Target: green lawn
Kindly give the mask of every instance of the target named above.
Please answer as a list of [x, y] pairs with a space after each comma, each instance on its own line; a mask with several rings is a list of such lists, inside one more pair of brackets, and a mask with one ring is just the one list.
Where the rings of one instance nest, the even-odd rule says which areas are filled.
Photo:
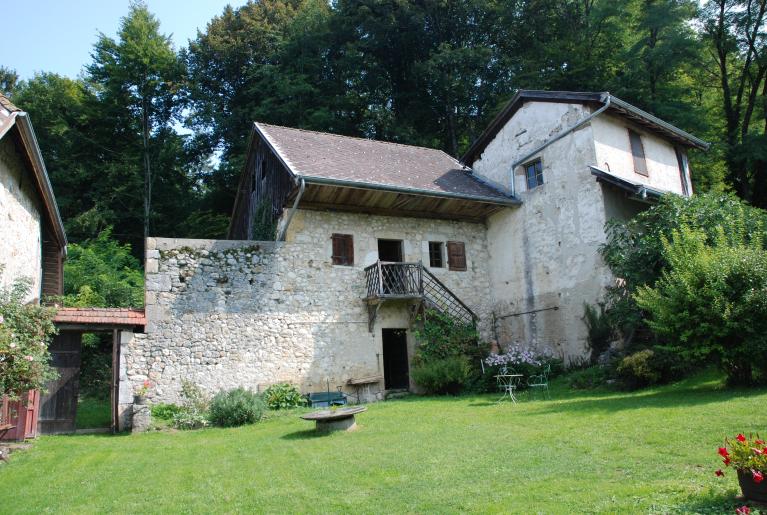
[[0, 498], [21, 500], [3, 506], [5, 511], [94, 513], [98, 512], [308, 512], [403, 513], [407, 512], [630, 513], [734, 513], [737, 482], [731, 470], [722, 480], [713, 475], [719, 464], [715, 451], [725, 435], [763, 430], [767, 427], [767, 390], [736, 391], [723, 389], [717, 377], [706, 375], [676, 385], [633, 393], [611, 392], [571, 393], [559, 387], [554, 400], [496, 405], [494, 396], [447, 398], [415, 398], [368, 405], [368, 412], [357, 417], [361, 427], [357, 432], [315, 436], [309, 424], [292, 414], [243, 428], [117, 436], [99, 435], [44, 437], [31, 450], [14, 455], [9, 465], [0, 467]]
[[103, 399], [81, 396], [78, 401], [76, 421], [76, 427], [79, 429], [85, 429], [110, 427], [111, 423], [111, 419], [110, 402], [109, 398]]

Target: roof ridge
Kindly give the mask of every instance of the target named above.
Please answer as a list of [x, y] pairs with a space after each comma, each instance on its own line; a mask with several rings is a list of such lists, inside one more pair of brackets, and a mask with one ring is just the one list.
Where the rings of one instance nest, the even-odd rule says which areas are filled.
[[258, 126], [272, 127], [323, 135], [331, 136], [339, 138], [359, 140], [369, 142], [411, 148], [415, 148], [444, 153], [453, 159], [457, 161], [457, 160], [448, 154], [446, 154], [443, 150], [425, 146], [408, 144], [355, 136], [349, 136], [330, 132], [326, 132], [300, 128], [291, 127], [261, 122], [255, 122]]

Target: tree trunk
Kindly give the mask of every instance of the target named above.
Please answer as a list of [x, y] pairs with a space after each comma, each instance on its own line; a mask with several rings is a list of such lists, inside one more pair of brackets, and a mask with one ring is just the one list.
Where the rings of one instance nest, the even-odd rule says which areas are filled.
[[149, 123], [148, 100], [145, 95], [142, 99], [142, 128], [144, 175], [144, 238], [149, 238], [150, 224], [152, 185], [151, 169], [149, 151]]

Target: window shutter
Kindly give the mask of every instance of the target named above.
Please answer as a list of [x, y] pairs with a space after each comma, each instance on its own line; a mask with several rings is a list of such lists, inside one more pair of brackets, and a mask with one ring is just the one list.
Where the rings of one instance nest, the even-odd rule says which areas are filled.
[[449, 241], [447, 244], [449, 270], [456, 271], [465, 271], [467, 267], [466, 263], [465, 246], [464, 242]]
[[350, 266], [354, 264], [354, 258], [353, 237], [350, 235], [346, 235], [344, 243], [345, 245], [345, 250], [344, 252], [346, 260], [346, 264]]
[[630, 129], [628, 130], [634, 165], [634, 169], [636, 173], [647, 176], [648, 172], [646, 162], [641, 136], [637, 133]]
[[353, 265], [353, 258], [354, 254], [353, 245], [353, 239], [352, 235], [336, 234], [332, 234], [332, 263], [335, 265]]

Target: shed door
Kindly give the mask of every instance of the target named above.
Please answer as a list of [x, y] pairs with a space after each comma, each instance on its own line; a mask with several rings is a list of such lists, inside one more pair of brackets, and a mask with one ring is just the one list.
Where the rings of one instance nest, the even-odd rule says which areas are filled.
[[55, 336], [50, 346], [51, 359], [52, 365], [59, 375], [57, 379], [49, 383], [47, 387], [48, 391], [41, 400], [38, 422], [39, 433], [44, 434], [75, 432], [75, 426], [79, 380], [79, 371], [81, 363], [81, 332], [63, 331]]

